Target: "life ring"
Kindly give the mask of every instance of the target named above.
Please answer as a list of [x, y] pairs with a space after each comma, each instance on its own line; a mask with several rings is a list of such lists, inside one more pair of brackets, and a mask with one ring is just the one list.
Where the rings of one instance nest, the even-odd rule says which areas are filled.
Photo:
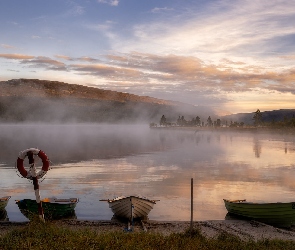
[[24, 167], [24, 160], [28, 154], [28, 152], [32, 152], [33, 154], [38, 156], [41, 158], [43, 165], [41, 170], [37, 173], [36, 174], [37, 179], [39, 179], [43, 177], [47, 172], [49, 169], [49, 160], [46, 154], [42, 151], [38, 149], [34, 148], [30, 148], [20, 152], [17, 161], [17, 168], [20, 174], [24, 177], [28, 179], [32, 180], [33, 178], [32, 174], [30, 170], [28, 172]]

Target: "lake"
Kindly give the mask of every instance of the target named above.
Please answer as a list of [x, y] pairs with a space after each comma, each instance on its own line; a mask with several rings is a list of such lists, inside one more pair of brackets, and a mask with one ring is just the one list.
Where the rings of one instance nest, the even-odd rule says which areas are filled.
[[[73, 124], [61, 125], [27, 124], [1, 124], [0, 129], [0, 178], [1, 196], [12, 196], [6, 209], [10, 221], [28, 221], [19, 210], [14, 200], [26, 198], [35, 199], [33, 185], [29, 180], [20, 177], [15, 165], [19, 152], [29, 148], [37, 148], [43, 150], [51, 160], [51, 168], [40, 184], [41, 197], [54, 197], [62, 198], [79, 197], [79, 202], [76, 208], [77, 219], [86, 220], [110, 220], [113, 214], [107, 203], [99, 200], [113, 198], [119, 196], [137, 195], [159, 200], [149, 215], [149, 219], [164, 221], [190, 221], [191, 177], [194, 181], [194, 220], [217, 220], [224, 219], [227, 213], [222, 199], [245, 199], [253, 201], [283, 202], [288, 201], [295, 201], [295, 135], [270, 132], [217, 130], [187, 129], [167, 129], [163, 128], [151, 129], [146, 125]], [[37, 156], [36, 164], [39, 169], [42, 163]], [[27, 157], [24, 163], [28, 166]]]

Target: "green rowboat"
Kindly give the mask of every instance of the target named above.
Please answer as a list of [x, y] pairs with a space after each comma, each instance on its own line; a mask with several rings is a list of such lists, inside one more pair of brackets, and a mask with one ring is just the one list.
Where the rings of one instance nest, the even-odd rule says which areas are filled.
[[[53, 198], [46, 198], [42, 200], [42, 204], [44, 215], [45, 218], [50, 219], [58, 219], [66, 217], [71, 217], [75, 215], [75, 209], [76, 205], [78, 202], [78, 198], [61, 199]], [[25, 216], [29, 218], [33, 216], [38, 214], [38, 203], [34, 200], [28, 199], [24, 199], [22, 200], [17, 200], [16, 203], [21, 211]]]
[[12, 196], [7, 196], [0, 198], [0, 210], [4, 210], [7, 205], [9, 200], [11, 197]]
[[259, 221], [268, 224], [278, 227], [291, 227], [291, 225], [295, 224], [295, 202], [289, 202], [285, 203], [281, 202], [271, 203], [262, 203], [248, 202], [245, 200], [228, 200], [224, 199], [225, 206], [228, 212], [235, 215], [241, 216]]

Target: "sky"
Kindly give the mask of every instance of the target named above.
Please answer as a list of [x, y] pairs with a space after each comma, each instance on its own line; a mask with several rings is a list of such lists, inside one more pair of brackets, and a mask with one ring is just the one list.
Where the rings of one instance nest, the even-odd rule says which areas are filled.
[[49, 80], [82, 85], [175, 101], [212, 108], [220, 115], [238, 113], [284, 109], [295, 109], [295, 1], [283, 0], [139, 0], [0, 0], [0, 81], [23, 78]]

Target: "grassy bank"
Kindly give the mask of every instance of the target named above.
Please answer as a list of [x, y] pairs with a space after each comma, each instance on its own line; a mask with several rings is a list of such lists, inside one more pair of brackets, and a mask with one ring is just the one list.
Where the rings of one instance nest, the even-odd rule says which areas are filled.
[[262, 240], [257, 242], [251, 241], [245, 242], [236, 237], [223, 233], [216, 237], [211, 239], [205, 238], [198, 229], [181, 233], [175, 233], [168, 236], [154, 233], [116, 232], [110, 232], [98, 233], [89, 229], [77, 230], [72, 230], [66, 227], [61, 227], [49, 222], [43, 223], [38, 221], [34, 221], [20, 229], [13, 229], [6, 234], [0, 237], [0, 249], [166, 249], [254, 249], [294, 249], [294, 242], [278, 240]]

